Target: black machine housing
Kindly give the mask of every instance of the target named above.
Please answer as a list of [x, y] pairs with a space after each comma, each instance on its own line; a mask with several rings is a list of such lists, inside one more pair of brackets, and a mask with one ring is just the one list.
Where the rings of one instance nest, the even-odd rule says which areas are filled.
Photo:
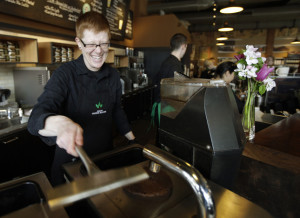
[[214, 85], [196, 80], [192, 81], [176, 81], [168, 78], [169, 81], [162, 83], [161, 87], [162, 105], [161, 110], [160, 127], [158, 131], [159, 137], [159, 144], [164, 148], [176, 156], [186, 161], [195, 167], [207, 178], [226, 188], [230, 189], [238, 172], [243, 149], [246, 141], [233, 92], [229, 86], [218, 84]]

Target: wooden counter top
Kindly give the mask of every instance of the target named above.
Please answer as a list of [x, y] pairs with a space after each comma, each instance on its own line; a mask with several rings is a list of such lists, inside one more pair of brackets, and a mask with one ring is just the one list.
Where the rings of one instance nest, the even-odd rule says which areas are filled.
[[290, 117], [284, 119], [256, 133], [254, 143], [246, 143], [243, 153], [243, 155], [262, 162], [272, 165], [277, 167], [286, 169], [295, 173], [300, 173], [300, 114], [295, 114]]
[[294, 114], [292, 116], [282, 120], [260, 131], [256, 134], [254, 142], [257, 144], [276, 150], [299, 157], [300, 157], [300, 146], [299, 148], [300, 142], [300, 114]]

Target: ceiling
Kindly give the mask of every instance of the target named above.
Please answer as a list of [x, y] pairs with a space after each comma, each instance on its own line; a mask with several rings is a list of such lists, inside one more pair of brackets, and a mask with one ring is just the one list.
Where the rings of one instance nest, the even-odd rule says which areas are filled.
[[[173, 13], [187, 26], [190, 32], [199, 32], [214, 31], [220, 27], [226, 22], [236, 30], [257, 29], [282, 28], [290, 28], [297, 27], [300, 31], [300, 0], [235, 0], [235, 3], [244, 7], [244, 11], [235, 14], [227, 15], [219, 13], [219, 10], [224, 6], [228, 5], [229, 0], [182, 0], [148, 0], [147, 11], [148, 15], [159, 14], [168, 14]], [[215, 21], [213, 16], [213, 4], [216, 3], [217, 10]], [[216, 24], [214, 27], [213, 25], [214, 20]], [[300, 33], [298, 30], [298, 36]]]

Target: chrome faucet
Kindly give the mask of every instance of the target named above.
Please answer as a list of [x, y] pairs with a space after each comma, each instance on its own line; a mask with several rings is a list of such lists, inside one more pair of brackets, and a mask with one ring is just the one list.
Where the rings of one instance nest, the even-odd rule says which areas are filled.
[[178, 158], [167, 152], [152, 145], [146, 145], [143, 149], [143, 155], [147, 158], [152, 161], [150, 164], [150, 171], [158, 172], [160, 168], [159, 164], [163, 166], [167, 169], [178, 175], [185, 180], [189, 184], [193, 191], [196, 197], [198, 204], [198, 216], [205, 218], [211, 218], [215, 217], [215, 206], [211, 191], [209, 187], [205, 178], [201, 174], [201, 173], [188, 163]]
[[177, 175], [186, 181], [190, 186], [193, 192], [196, 197], [197, 203], [197, 216], [203, 218], [213, 218], [216, 216], [215, 209], [215, 204], [213, 198], [212, 193], [205, 178], [201, 174], [198, 170], [188, 163], [176, 157], [170, 153], [157, 147], [152, 145], [148, 145], [144, 146], [138, 144], [134, 144], [129, 146], [119, 147], [111, 151], [105, 153], [106, 157], [127, 151], [135, 149], [139, 150], [144, 157], [150, 161], [150, 171], [157, 173], [159, 172], [161, 167], [163, 167], [167, 170]]

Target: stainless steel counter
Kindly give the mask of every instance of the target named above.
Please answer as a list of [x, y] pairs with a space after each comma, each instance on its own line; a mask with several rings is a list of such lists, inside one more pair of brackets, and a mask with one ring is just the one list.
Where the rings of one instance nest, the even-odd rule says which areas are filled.
[[[152, 217], [163, 218], [174, 217], [179, 218], [196, 217], [197, 211], [197, 207], [196, 198], [188, 184], [183, 179], [176, 175], [163, 169], [171, 179], [173, 186], [171, 195], [166, 198], [161, 198], [145, 199], [137, 197], [133, 197], [129, 195], [121, 188], [90, 198], [100, 213], [105, 217], [110, 218], [110, 217], [119, 218], [131, 217], [146, 218]], [[254, 218], [252, 217], [263, 218], [272, 217], [269, 213], [260, 207], [240, 196], [214, 183], [209, 181], [209, 184], [212, 191], [216, 207], [216, 218]], [[75, 179], [82, 176], [80, 172], [81, 163], [66, 165], [65, 168], [70, 175]], [[139, 163], [140, 167], [148, 166], [150, 161], [144, 161], [146, 162]]]
[[[45, 218], [54, 217], [67, 218], [68, 216], [65, 210], [62, 208], [52, 211], [48, 207], [46, 194], [48, 190], [52, 189], [52, 187], [44, 173], [36, 173], [38, 174], [33, 174], [22, 178], [13, 180], [0, 184], [0, 192], [10, 187], [13, 189], [20, 184], [28, 184], [28, 183], [36, 185], [36, 189], [40, 189], [43, 194], [44, 199], [41, 199], [39, 203], [34, 203], [30, 204], [27, 202], [23, 202], [28, 204], [26, 207], [20, 209], [0, 217], [7, 218], [17, 218], [21, 217], [26, 218], [33, 218], [31, 217], [40, 218]], [[7, 199], [1, 202], [1, 206], [6, 204], [13, 203], [12, 199]], [[22, 195], [22, 190], [18, 189], [18, 195]], [[29, 190], [23, 190], [28, 193], [25, 194], [35, 194], [28, 191]], [[13, 205], [7, 205], [7, 207], [11, 207]], [[20, 201], [17, 202], [20, 203]]]
[[27, 128], [27, 120], [25, 121], [23, 121], [21, 117], [14, 117], [16, 118], [8, 119], [0, 119], [0, 137], [4, 137], [7, 135], [9, 135]]

